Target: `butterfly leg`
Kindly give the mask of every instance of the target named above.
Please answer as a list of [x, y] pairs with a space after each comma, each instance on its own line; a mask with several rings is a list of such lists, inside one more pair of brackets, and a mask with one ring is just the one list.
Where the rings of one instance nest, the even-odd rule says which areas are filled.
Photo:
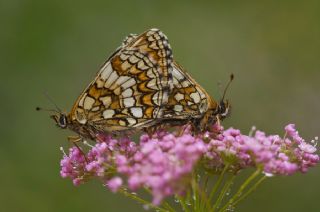
[[216, 116], [216, 123], [219, 125], [217, 126], [221, 126], [221, 122], [219, 116]]
[[181, 137], [189, 126], [190, 125], [186, 124], [182, 126], [179, 126], [178, 129], [177, 136], [180, 137]]
[[79, 146], [78, 143], [84, 140], [83, 139], [83, 138], [78, 135], [76, 136], [69, 136], [67, 137], [68, 141], [72, 143], [81, 153], [84, 157], [86, 162], [89, 163], [88, 158], [87, 158], [85, 153], [83, 151]]
[[149, 126], [151, 127], [147, 127], [143, 129], [145, 133], [147, 133], [149, 137], [149, 138], [153, 138], [152, 137], [155, 133], [160, 127], [158, 126]]
[[82, 141], [82, 138], [78, 135], [74, 136], [69, 136], [67, 137], [68, 141], [74, 144]]

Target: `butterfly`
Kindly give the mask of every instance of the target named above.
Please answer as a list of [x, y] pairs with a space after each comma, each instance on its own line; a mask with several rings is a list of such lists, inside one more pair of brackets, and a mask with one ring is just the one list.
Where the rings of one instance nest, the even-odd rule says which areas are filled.
[[[199, 85], [174, 59], [172, 65], [172, 81], [169, 81], [170, 85], [170, 89], [168, 102], [165, 107], [164, 114], [160, 121], [153, 127], [162, 126], [179, 126], [187, 124], [191, 124], [192, 128], [195, 133], [209, 130], [213, 123], [221, 121], [229, 114], [231, 106], [228, 100], [224, 100], [226, 91], [234, 77], [233, 75], [230, 76], [230, 80], [225, 89], [222, 99], [218, 102], [213, 99], [206, 91], [206, 90]], [[129, 34], [123, 42], [123, 45], [125, 45], [138, 36], [137, 34]]]
[[57, 110], [51, 117], [60, 128], [67, 128], [75, 132], [80, 136], [75, 139], [87, 138], [94, 140], [99, 133], [116, 133], [144, 129], [157, 124], [164, 114], [165, 106], [168, 102], [172, 79], [172, 51], [167, 38], [159, 29], [150, 29], [140, 35], [128, 38], [123, 43], [107, 60], [100, 69], [95, 78], [81, 94], [77, 99], [68, 115]]
[[228, 87], [233, 79], [233, 75], [230, 76], [230, 80], [225, 89], [222, 99], [218, 102], [213, 99], [207, 92], [204, 88], [199, 85], [178, 63], [174, 61], [173, 64], [172, 76], [173, 78], [173, 87], [170, 93], [168, 103], [166, 107], [164, 118], [163, 122], [168, 123], [173, 126], [178, 125], [191, 124], [193, 131], [196, 133], [202, 132], [210, 130], [210, 128], [215, 122], [223, 120], [229, 114], [231, 106], [228, 100], [223, 100]]

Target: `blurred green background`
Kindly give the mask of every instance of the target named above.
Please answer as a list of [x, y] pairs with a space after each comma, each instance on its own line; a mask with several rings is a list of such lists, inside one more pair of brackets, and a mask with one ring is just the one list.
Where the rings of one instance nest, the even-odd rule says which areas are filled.
[[[209, 93], [218, 98], [218, 82], [226, 83], [230, 73], [235, 73], [235, 79], [227, 95], [233, 106], [232, 116], [224, 122], [224, 126], [233, 126], [247, 132], [253, 125], [270, 133], [283, 133], [283, 127], [288, 123], [295, 123], [303, 136], [309, 140], [320, 133], [319, 117], [320, 107], [320, 4], [319, 0], [295, 1], [168, 1], [143, 0], [119, 1], [85, 1], [1, 0], [0, 5], [0, 31], [1, 115], [0, 130], [1, 134], [0, 153], [1, 176], [0, 183], [0, 211], [142, 211], [142, 206], [117, 194], [112, 194], [97, 181], [75, 188], [70, 181], [62, 179], [59, 175], [60, 146], [69, 147], [66, 138], [71, 132], [57, 129], [46, 112], [36, 113], [35, 106], [53, 107], [42, 94], [47, 91], [59, 106], [68, 112], [78, 95], [93, 78], [100, 65], [120, 44], [128, 33], [139, 33], [154, 27], [161, 29], [168, 37], [174, 52], [174, 56]], [[241, 204], [236, 210], [240, 212], [251, 211], [320, 211], [319, 201], [320, 193], [320, 170], [319, 166], [306, 174], [299, 174], [289, 177], [275, 177], [264, 183], [257, 192]]]

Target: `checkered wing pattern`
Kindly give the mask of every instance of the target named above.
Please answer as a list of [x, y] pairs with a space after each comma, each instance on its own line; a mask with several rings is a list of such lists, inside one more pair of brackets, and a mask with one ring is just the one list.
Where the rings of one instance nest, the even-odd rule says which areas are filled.
[[186, 122], [201, 118], [202, 118], [209, 109], [216, 110], [217, 104], [205, 90], [186, 72], [183, 69], [180, 65], [173, 61], [173, 68], [172, 72], [173, 82], [173, 87], [170, 93], [166, 111], [165, 116], [168, 120]]
[[70, 114], [70, 119], [84, 125], [89, 125], [98, 130], [110, 132], [137, 129], [141, 129], [155, 124], [163, 115], [164, 107], [168, 102], [170, 87], [172, 83], [171, 72], [172, 74], [172, 53], [171, 48], [165, 35], [159, 29], [151, 29], [137, 36], [135, 35], [126, 39], [122, 45], [104, 64], [93, 81], [84, 91], [77, 100]]

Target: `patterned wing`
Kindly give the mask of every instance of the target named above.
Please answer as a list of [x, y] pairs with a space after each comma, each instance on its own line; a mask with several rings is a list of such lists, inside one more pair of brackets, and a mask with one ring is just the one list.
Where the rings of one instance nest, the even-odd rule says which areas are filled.
[[166, 36], [159, 29], [152, 29], [126, 40], [123, 44], [106, 62], [101, 68], [93, 82], [85, 90], [77, 100], [70, 114], [72, 121], [76, 121], [83, 125], [88, 124], [99, 130], [110, 132], [143, 128], [155, 124], [158, 118], [163, 117], [164, 105], [168, 104], [168, 97], [170, 90], [172, 66], [172, 52]]
[[217, 104], [205, 90], [187, 73], [185, 72], [181, 66], [174, 62], [173, 65], [172, 75], [173, 77], [173, 88], [170, 94], [167, 109], [165, 113], [165, 117], [169, 119], [178, 120], [184, 120], [186, 121], [203, 117], [209, 108], [214, 110], [217, 106]]

